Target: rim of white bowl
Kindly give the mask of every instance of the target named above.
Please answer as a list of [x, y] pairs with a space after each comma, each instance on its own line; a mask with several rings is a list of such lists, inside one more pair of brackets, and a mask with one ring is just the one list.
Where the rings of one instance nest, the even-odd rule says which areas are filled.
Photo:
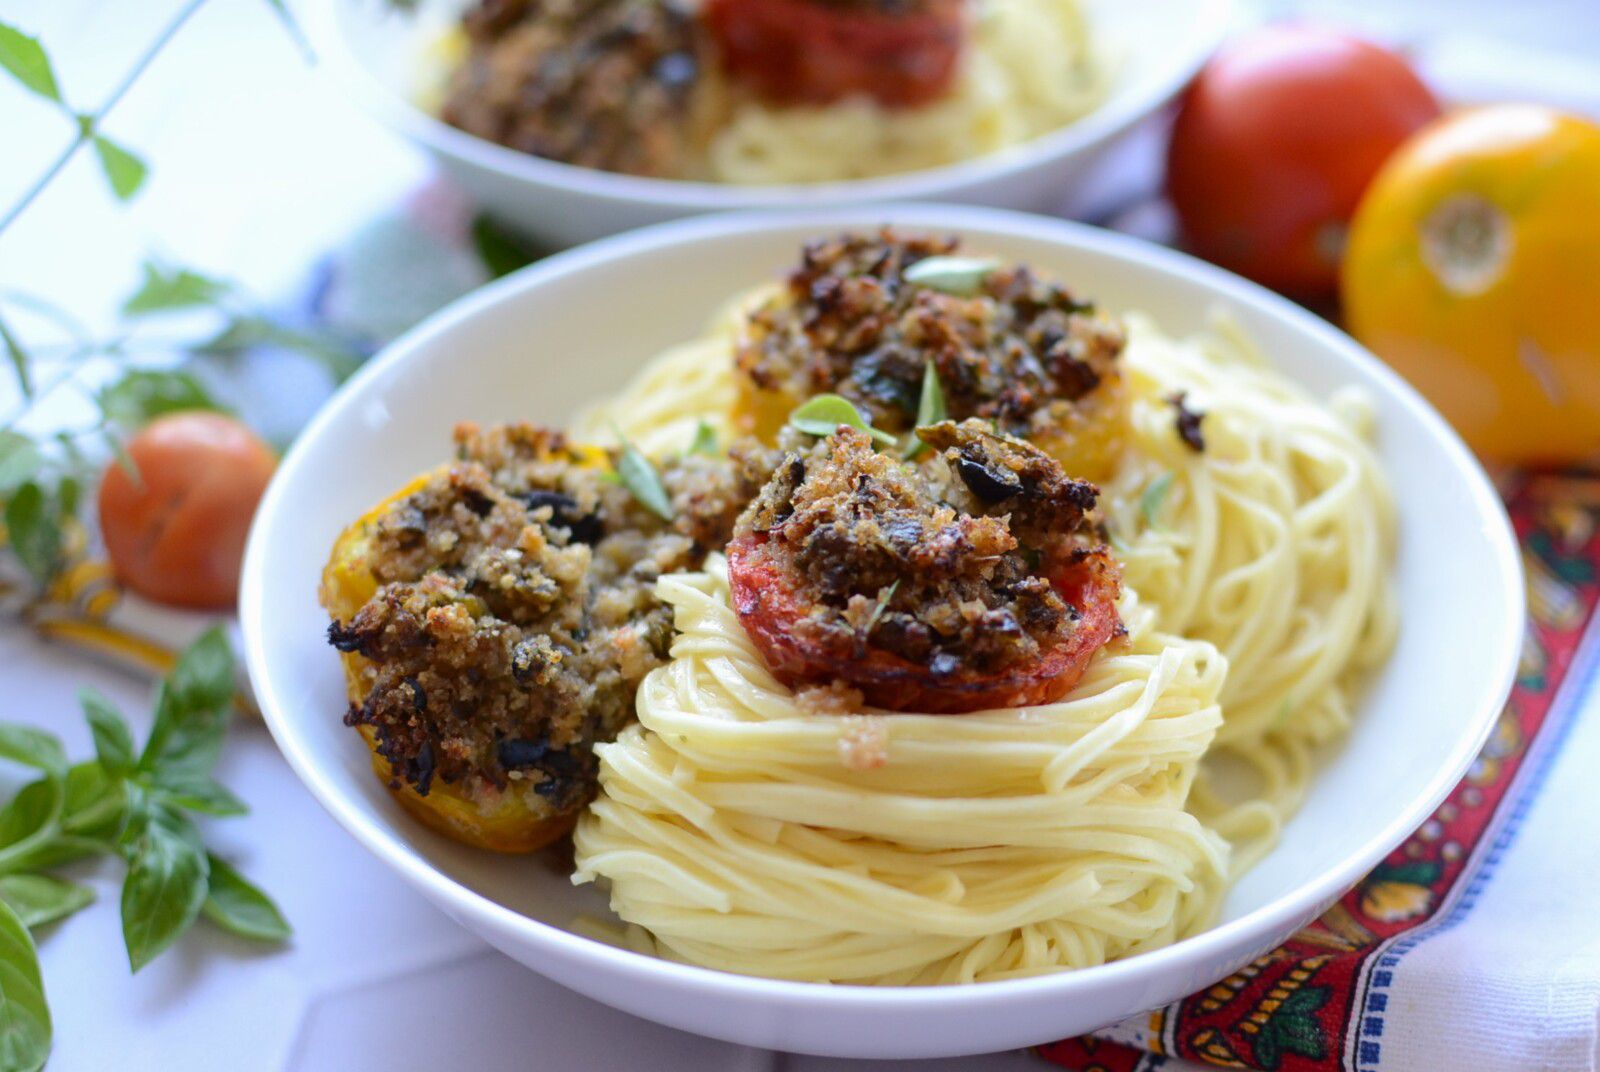
[[[1346, 891], [1426, 820], [1456, 786], [1487, 739], [1514, 681], [1526, 608], [1514, 533], [1499, 497], [1476, 458], [1439, 414], [1400, 376], [1348, 336], [1316, 315], [1267, 289], [1181, 252], [1076, 222], [1009, 210], [928, 202], [844, 208], [722, 213], [676, 220], [601, 239], [546, 258], [452, 302], [411, 329], [364, 365], [315, 416], [288, 451], [262, 501], [248, 541], [241, 585], [240, 616], [249, 671], [265, 721], [291, 767], [327, 811], [364, 846], [435, 901], [501, 930], [521, 931], [534, 943], [550, 945], [637, 979], [652, 978], [735, 998], [888, 1009], [995, 1002], [1172, 971], [1185, 963], [1224, 957], [1229, 948], [1294, 927]], [[280, 704], [258, 622], [264, 600], [263, 545], [287, 480], [293, 478], [305, 449], [377, 375], [456, 326], [564, 274], [643, 251], [754, 231], [872, 226], [886, 221], [958, 232], [977, 230], [1050, 241], [1112, 256], [1159, 274], [1186, 276], [1223, 298], [1279, 319], [1375, 376], [1433, 440], [1462, 476], [1502, 569], [1495, 581], [1508, 608], [1494, 688], [1485, 693], [1460, 739], [1419, 796], [1337, 866], [1254, 910], [1162, 948], [1096, 966], [1019, 979], [941, 987], [886, 987], [789, 981], [742, 975], [655, 958], [590, 939], [517, 912], [456, 881], [428, 863], [383, 822], [362, 815], [322, 778], [319, 762], [278, 711]]]
[[655, 178], [621, 174], [547, 159], [506, 147], [447, 124], [390, 87], [354, 55], [344, 35], [337, 10], [352, 0], [324, 0], [306, 5], [304, 21], [314, 50], [348, 92], [388, 125], [432, 150], [505, 177], [538, 185], [575, 189], [593, 197], [707, 211], [784, 207], [870, 200], [925, 200], [1032, 170], [1047, 162], [1091, 151], [1121, 134], [1177, 96], [1224, 39], [1231, 22], [1237, 0], [1194, 0], [1195, 28], [1173, 52], [1170, 69], [1147, 92], [1108, 102], [1074, 121], [1025, 142], [951, 164], [876, 177], [815, 183], [752, 185]]

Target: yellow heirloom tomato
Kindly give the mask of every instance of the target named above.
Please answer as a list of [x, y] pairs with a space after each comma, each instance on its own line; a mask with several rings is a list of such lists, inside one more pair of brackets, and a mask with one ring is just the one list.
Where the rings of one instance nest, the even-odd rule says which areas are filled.
[[[468, 845], [504, 853], [528, 853], [546, 845], [570, 831], [577, 814], [554, 814], [533, 795], [491, 791], [436, 781], [425, 795], [395, 776], [378, 747], [376, 732], [368, 725], [357, 728], [369, 749], [373, 771], [401, 807], [422, 824]], [[372, 568], [371, 535], [377, 523], [394, 504], [423, 489], [438, 470], [422, 474], [373, 507], [342, 532], [335, 543], [322, 576], [319, 593], [322, 604], [336, 621], [349, 622], [379, 589]], [[373, 667], [367, 659], [355, 652], [341, 653], [350, 703], [359, 705], [373, 686]], [[608, 464], [604, 452], [594, 447], [575, 448], [581, 467], [601, 467]]]
[[1423, 392], [1484, 458], [1517, 463], [1567, 461], [1600, 451], [1600, 126], [1539, 105], [1498, 105], [1458, 113], [1426, 127], [1400, 148], [1380, 172], [1357, 209], [1342, 270], [1341, 288], [1348, 329]]
[[[557, 838], [571, 826], [571, 817], [553, 818], [533, 813], [521, 799], [507, 793], [492, 801], [472, 798], [459, 787], [440, 782], [425, 797], [393, 775], [388, 763], [377, 749], [373, 728], [364, 725], [358, 730], [369, 748], [374, 772], [401, 806], [424, 825], [470, 845], [501, 852], [514, 853], [529, 852]], [[371, 529], [391, 506], [423, 488], [431, 474], [423, 474], [380, 502], [345, 530], [337, 540], [323, 574], [320, 593], [324, 606], [336, 620], [349, 621], [376, 592], [377, 584], [368, 562]], [[341, 653], [350, 701], [359, 705], [371, 686], [371, 665], [359, 653]]]

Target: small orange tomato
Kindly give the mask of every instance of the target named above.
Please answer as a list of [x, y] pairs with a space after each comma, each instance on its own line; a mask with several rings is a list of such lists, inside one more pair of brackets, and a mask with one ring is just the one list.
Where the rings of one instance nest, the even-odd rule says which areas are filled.
[[102, 535], [117, 579], [130, 589], [159, 602], [198, 609], [228, 609], [234, 605], [246, 536], [256, 507], [276, 466], [275, 456], [265, 444], [236, 419], [218, 413], [194, 411], [163, 415], [140, 431], [126, 445], [135, 473], [116, 461], [107, 466], [99, 491], [98, 506]]
[[1538, 105], [1496, 105], [1452, 115], [1425, 129], [1403, 147], [1376, 178], [1355, 216], [1341, 279], [1348, 330], [1419, 388], [1483, 457], [1511, 463], [1561, 462], [1600, 451], [1600, 302], [1594, 291], [1600, 276], [1600, 125]]

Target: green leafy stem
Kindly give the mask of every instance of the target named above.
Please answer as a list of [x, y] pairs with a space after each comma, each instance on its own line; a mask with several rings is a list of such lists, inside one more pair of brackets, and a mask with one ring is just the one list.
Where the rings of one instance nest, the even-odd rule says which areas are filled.
[[51, 1024], [31, 930], [64, 918], [93, 902], [93, 891], [48, 872], [84, 858], [115, 855], [126, 864], [120, 908], [127, 958], [135, 973], [169, 947], [202, 915], [224, 930], [256, 941], [281, 942], [290, 936], [290, 927], [269, 897], [205, 847], [194, 816], [230, 817], [245, 814], [247, 806], [213, 777], [233, 706], [235, 662], [221, 628], [212, 628], [183, 653], [157, 692], [152, 729], [140, 749], [125, 719], [102, 695], [85, 690], [79, 698], [94, 741], [95, 758], [71, 765], [59, 739], [41, 728], [0, 722], [0, 757], [38, 772], [0, 811], [0, 1072], [38, 1069], [49, 1056]]

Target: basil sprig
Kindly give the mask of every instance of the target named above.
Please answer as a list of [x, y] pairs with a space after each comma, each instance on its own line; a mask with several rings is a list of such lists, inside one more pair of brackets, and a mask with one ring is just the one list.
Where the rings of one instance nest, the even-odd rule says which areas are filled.
[[845, 425], [866, 433], [877, 442], [887, 445], [895, 445], [897, 441], [893, 435], [873, 427], [868, 419], [848, 399], [836, 394], [821, 394], [812, 398], [792, 411], [788, 420], [789, 425], [807, 434], [821, 438], [833, 435], [840, 425]]
[[901, 275], [906, 282], [960, 297], [970, 297], [979, 293], [988, 277], [1000, 266], [997, 258], [938, 255], [922, 259], [907, 267]]
[[689, 447], [689, 453], [715, 456], [719, 453], [716, 429], [708, 421], [700, 420], [697, 425], [693, 439]]
[[1174, 473], [1164, 472], [1151, 481], [1140, 496], [1140, 510], [1147, 527], [1157, 527], [1157, 518], [1174, 482]]
[[152, 728], [141, 751], [121, 714], [102, 696], [87, 690], [79, 696], [94, 741], [95, 759], [71, 765], [58, 738], [42, 729], [0, 722], [0, 757], [37, 770], [42, 776], [24, 786], [0, 810], [0, 1070], [38, 1069], [50, 1055], [51, 1026], [30, 929], [61, 920], [92, 902], [92, 891], [46, 871], [95, 854], [120, 856], [127, 866], [121, 897], [122, 928], [130, 966], [135, 972], [172, 945], [202, 913], [229, 932], [264, 941], [285, 941], [291, 930], [271, 899], [221, 859], [207, 852], [192, 814], [223, 816], [245, 813], [245, 805], [211, 776], [227, 733], [234, 689], [233, 657], [221, 629], [211, 629], [183, 653], [159, 689]]
[[615, 468], [616, 480], [633, 495], [635, 499], [663, 520], [671, 523], [673, 516], [670, 497], [653, 463], [613, 425], [613, 432], [621, 445], [621, 450]]
[[[925, 365], [920, 394], [915, 427], [927, 427], [944, 421], [947, 416], [947, 406], [941, 383], [934, 362], [930, 359]], [[903, 458], [909, 460], [917, 457], [928, 445], [916, 436], [914, 428], [902, 453]]]

